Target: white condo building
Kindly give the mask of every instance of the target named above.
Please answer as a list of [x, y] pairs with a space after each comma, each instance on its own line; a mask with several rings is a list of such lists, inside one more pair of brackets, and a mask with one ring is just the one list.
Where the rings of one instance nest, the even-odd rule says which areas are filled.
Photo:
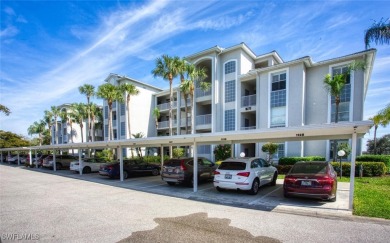
[[[364, 102], [376, 53], [375, 49], [368, 50], [319, 62], [315, 62], [308, 56], [285, 62], [275, 51], [257, 56], [244, 42], [229, 48], [223, 48], [216, 46], [188, 56], [186, 60], [199, 67], [206, 67], [208, 77], [204, 80], [211, 83], [211, 89], [206, 91], [202, 90], [197, 83], [194, 98], [194, 124], [191, 124], [191, 119], [185, 115], [183, 98], [178, 87], [174, 88], [173, 113], [173, 135], [185, 134], [186, 119], [188, 119], [189, 129], [196, 133], [211, 133], [255, 129], [272, 129], [278, 127], [293, 127], [334, 122], [335, 114], [334, 98], [329, 95], [324, 86], [323, 80], [326, 74], [332, 75], [347, 72], [349, 65], [355, 61], [366, 62], [365, 70], [353, 70], [347, 78], [347, 83], [342, 93], [339, 109], [339, 122], [363, 120]], [[110, 74], [105, 81], [118, 85], [122, 82], [129, 82], [135, 85], [140, 91], [139, 96], [132, 96], [131, 107], [131, 121], [132, 133], [142, 132], [146, 137], [163, 136], [169, 136], [169, 90], [162, 90], [144, 83], [125, 77], [114, 74]], [[331, 141], [287, 141], [279, 144], [278, 152], [274, 159], [287, 156], [324, 156], [328, 161], [332, 156]], [[115, 104], [113, 118], [114, 138], [119, 139], [128, 139], [125, 115], [126, 111], [124, 104]], [[235, 144], [234, 151], [236, 155], [244, 152], [246, 156], [266, 156], [261, 150], [262, 143]], [[203, 145], [198, 147], [198, 155], [207, 157], [213, 160], [213, 145]], [[104, 136], [106, 141], [108, 135], [108, 111], [107, 102], [104, 102]], [[160, 111], [160, 117], [156, 128], [152, 111], [157, 106]], [[357, 153], [361, 154], [361, 143], [359, 139]], [[193, 105], [188, 101], [189, 106]]]

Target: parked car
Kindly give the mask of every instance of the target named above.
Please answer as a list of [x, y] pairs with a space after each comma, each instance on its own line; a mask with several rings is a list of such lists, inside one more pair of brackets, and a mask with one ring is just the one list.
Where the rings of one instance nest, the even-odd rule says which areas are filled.
[[42, 167], [43, 165], [43, 160], [47, 157], [51, 155], [40, 155], [37, 159], [33, 158], [33, 163], [35, 166], [38, 162], [38, 167]]
[[[136, 160], [124, 160], [123, 163], [123, 175], [124, 179], [126, 179], [131, 175], [145, 175], [149, 174], [155, 176], [159, 175], [160, 173], [161, 168], [159, 165], [153, 164], [148, 163]], [[119, 178], [120, 176], [120, 162], [116, 162], [112, 163], [107, 163], [100, 166], [99, 174], [103, 176], [107, 176], [111, 178]]]
[[298, 162], [293, 166], [285, 177], [283, 187], [285, 197], [296, 196], [315, 198], [323, 199], [325, 200], [336, 201], [337, 183], [337, 174], [334, 169], [332, 165], [328, 162], [322, 161], [315, 161], [313, 162]]
[[11, 156], [7, 156], [7, 162], [13, 163], [17, 163], [18, 157], [17, 155], [9, 155]]
[[[82, 172], [85, 173], [98, 172], [100, 168], [101, 165], [103, 165], [109, 161], [106, 161], [106, 160], [98, 158], [84, 158], [83, 161], [83, 165]], [[72, 161], [70, 164], [70, 170], [76, 172], [80, 172], [80, 165], [79, 160], [75, 160], [77, 161]]]
[[222, 162], [214, 173], [215, 174], [214, 181], [214, 187], [219, 191], [223, 191], [224, 189], [243, 190], [247, 192], [252, 195], [256, 195], [258, 192], [260, 187], [264, 185], [269, 184], [274, 186], [276, 183], [278, 173], [276, 168], [270, 165], [268, 162], [261, 158], [232, 158], [222, 161]]
[[[65, 167], [70, 167], [70, 163], [75, 160], [76, 160], [76, 157], [71, 155], [56, 155], [56, 169], [59, 170], [60, 170]], [[43, 167], [49, 168], [53, 168], [54, 160], [53, 155], [48, 155], [43, 161]]]
[[[189, 185], [193, 185], [193, 158], [173, 158], [164, 162], [161, 174], [162, 180], [166, 182], [170, 185], [174, 185], [177, 183], [184, 183]], [[198, 157], [198, 181], [203, 181], [213, 179], [214, 175], [214, 172], [217, 167], [214, 163], [203, 157]]]

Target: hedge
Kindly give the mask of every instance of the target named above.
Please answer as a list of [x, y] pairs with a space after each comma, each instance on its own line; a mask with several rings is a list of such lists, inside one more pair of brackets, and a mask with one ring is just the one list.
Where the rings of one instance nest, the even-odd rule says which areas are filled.
[[[385, 175], [385, 174], [387, 170], [386, 165], [382, 162], [356, 162], [355, 169], [355, 176], [359, 176], [359, 166], [362, 165], [363, 167], [363, 176], [365, 177], [380, 176]], [[350, 172], [351, 166], [350, 162], [342, 162], [342, 172], [343, 176], [350, 176]], [[331, 163], [335, 170], [339, 173], [340, 163], [338, 162], [331, 162]]]
[[325, 157], [317, 156], [309, 156], [305, 157], [283, 157], [279, 159], [278, 165], [294, 165], [296, 162], [301, 161], [325, 161]]
[[388, 168], [388, 172], [390, 172], [390, 155], [364, 155], [360, 156], [357, 156], [356, 161], [369, 162], [383, 162], [386, 166]]

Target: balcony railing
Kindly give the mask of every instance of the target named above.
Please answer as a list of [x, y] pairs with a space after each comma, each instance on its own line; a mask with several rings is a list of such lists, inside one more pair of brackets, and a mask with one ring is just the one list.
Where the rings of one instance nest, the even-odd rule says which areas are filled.
[[209, 90], [205, 91], [200, 88], [196, 88], [195, 91], [195, 97], [199, 98], [198, 97], [210, 96], [211, 94], [211, 87]]
[[[189, 97], [187, 100], [187, 107], [191, 107], [192, 105], [191, 100]], [[181, 101], [181, 107], [185, 107], [185, 101], [183, 98]]]
[[[169, 127], [169, 121], [161, 121], [163, 122], [159, 122], [158, 125], [158, 129], [170, 128]], [[177, 120], [172, 120], [172, 126], [178, 125], [177, 124]]]
[[[163, 110], [168, 110], [170, 108], [170, 104], [168, 101], [167, 103], [163, 103], [158, 105], [157, 106], [160, 111]], [[174, 101], [172, 105], [172, 108], [176, 108], [177, 106], [177, 101]]]
[[241, 107], [254, 106], [256, 105], [256, 94], [253, 95], [245, 96], [242, 97], [241, 102]]
[[[186, 124], [186, 118], [181, 118], [180, 123], [181, 126], [185, 126]], [[188, 124], [188, 126], [191, 126], [191, 118], [187, 118]]]
[[211, 124], [212, 120], [212, 115], [210, 114], [205, 114], [207, 115], [202, 115], [196, 116], [196, 125], [202, 125]]
[[248, 126], [244, 127], [241, 127], [241, 130], [251, 130], [256, 129], [256, 126]]

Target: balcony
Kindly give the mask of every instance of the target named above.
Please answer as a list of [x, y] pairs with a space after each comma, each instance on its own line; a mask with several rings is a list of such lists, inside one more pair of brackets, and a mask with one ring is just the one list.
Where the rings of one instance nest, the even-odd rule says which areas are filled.
[[[180, 126], [183, 127], [186, 125], [186, 118], [182, 118], [181, 120], [180, 118]], [[188, 126], [191, 126], [191, 118], [187, 118], [188, 124]]]
[[241, 130], [251, 130], [256, 129], [256, 126], [248, 126], [244, 127], [241, 127]]
[[[168, 102], [166, 103], [164, 103], [157, 105], [157, 107], [160, 111], [165, 110], [169, 110], [170, 106], [170, 103]], [[173, 101], [172, 104], [172, 108], [176, 108], [177, 106], [177, 101]]]
[[209, 90], [205, 91], [200, 88], [196, 88], [195, 91], [195, 97], [199, 98], [200, 97], [210, 96], [211, 94], [211, 87]]
[[196, 116], [196, 125], [204, 125], [211, 124], [212, 120], [212, 115], [210, 114], [205, 114], [207, 115], [202, 115]]
[[[162, 121], [158, 123], [158, 129], [164, 129], [169, 128], [169, 121]], [[172, 127], [177, 125], [177, 120], [172, 120]]]
[[[191, 107], [192, 105], [191, 100], [189, 97], [187, 100], [187, 107]], [[185, 101], [183, 98], [181, 101], [181, 106], [182, 108], [185, 107]]]
[[246, 96], [241, 97], [241, 107], [256, 106], [256, 94], [252, 95]]

